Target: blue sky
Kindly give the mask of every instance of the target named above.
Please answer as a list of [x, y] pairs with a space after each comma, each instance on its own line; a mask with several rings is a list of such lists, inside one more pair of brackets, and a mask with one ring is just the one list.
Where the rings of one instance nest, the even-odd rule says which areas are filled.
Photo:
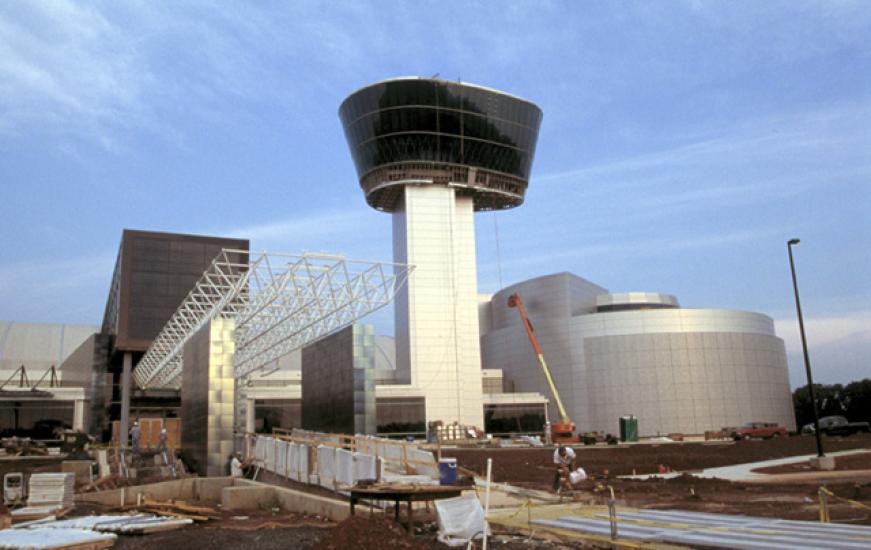
[[[533, 100], [545, 113], [526, 204], [512, 211], [477, 215], [479, 287], [484, 292], [537, 275], [569, 270], [613, 291], [649, 290], [677, 294], [683, 306], [744, 309], [770, 314], [787, 346], [793, 387], [804, 381], [785, 243], [791, 236], [803, 239], [795, 254], [816, 380], [839, 383], [871, 375], [871, 221], [871, 6], [866, 2], [389, 2], [51, 2], [0, 3], [0, 318], [18, 321], [100, 323], [121, 230], [129, 228], [249, 237], [253, 248], [291, 252], [328, 251], [366, 259], [392, 259], [390, 217], [366, 207], [337, 117], [338, 104], [352, 91], [375, 80], [404, 75], [439, 76], [491, 86]], [[375, 319], [387, 331], [389, 314]]]

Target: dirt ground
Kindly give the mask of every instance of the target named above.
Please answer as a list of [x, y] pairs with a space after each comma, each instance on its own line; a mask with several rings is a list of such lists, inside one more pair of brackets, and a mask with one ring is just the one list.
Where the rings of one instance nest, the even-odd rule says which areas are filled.
[[[786, 481], [780, 476], [772, 483], [741, 483], [718, 479], [702, 479], [686, 475], [671, 479], [627, 480], [615, 476], [636, 473], [656, 473], [661, 463], [674, 470], [695, 471], [707, 468], [815, 453], [814, 438], [796, 437], [775, 440], [710, 443], [676, 443], [619, 447], [593, 447], [575, 446], [579, 463], [593, 478], [578, 485], [576, 492], [564, 499], [601, 504], [607, 503], [607, 486], [613, 486], [618, 505], [649, 508], [678, 509], [806, 520], [816, 520], [819, 516], [819, 482], [812, 480]], [[494, 449], [490, 450], [443, 450], [443, 456], [456, 456], [460, 466], [480, 473], [484, 471], [487, 457], [493, 458], [493, 480], [549, 492], [553, 480], [552, 449]], [[843, 475], [826, 483], [827, 488], [843, 499], [851, 499], [871, 507], [871, 478], [866, 475], [851, 475], [851, 471], [871, 469], [871, 452], [840, 458], [840, 467]], [[837, 499], [829, 499], [830, 514], [833, 520], [871, 525], [868, 512]], [[830, 452], [858, 448], [871, 448], [871, 436], [864, 435], [845, 438], [826, 438], [825, 449]]]
[[[590, 475], [603, 475], [606, 469], [611, 476], [621, 475], [658, 473], [660, 464], [677, 471], [695, 471], [707, 468], [816, 453], [814, 437], [798, 436], [786, 438], [762, 440], [644, 444], [621, 446], [598, 445], [589, 447], [579, 444], [572, 446], [577, 454], [577, 461]], [[497, 449], [484, 450], [462, 449], [442, 449], [443, 457], [457, 457], [458, 465], [484, 475], [487, 458], [493, 458], [493, 477], [495, 481], [551, 483], [553, 478], [552, 457], [553, 449]], [[824, 442], [826, 452], [861, 448], [871, 448], [871, 434], [858, 434], [848, 437], [826, 437]]]
[[224, 513], [222, 519], [197, 524], [177, 530], [138, 536], [119, 536], [113, 549], [126, 550], [151, 550], [156, 548], [194, 550], [205, 549], [255, 548], [259, 550], [282, 550], [290, 548], [309, 549], [329, 535], [336, 524], [316, 517], [283, 512], [276, 515], [269, 512], [259, 512], [240, 515]]
[[[818, 484], [811, 481], [781, 482], [781, 474], [770, 483], [740, 483], [717, 479], [701, 479], [686, 475], [671, 479], [626, 480], [615, 477], [623, 474], [656, 472], [661, 463], [675, 470], [691, 470], [813, 453], [815, 449], [813, 438], [798, 437], [778, 440], [707, 443], [683, 443], [591, 448], [577, 445], [578, 461], [593, 477], [579, 485], [573, 493], [563, 496], [563, 500], [605, 505], [608, 497], [608, 486], [613, 487], [618, 505], [656, 509], [678, 509], [817, 521], [819, 512]], [[434, 512], [421, 512], [417, 520], [431, 520], [418, 526], [413, 537], [387, 515], [359, 514], [337, 525], [321, 518], [282, 512], [275, 514], [265, 510], [247, 514], [244, 519], [225, 512], [220, 519], [175, 531], [141, 536], [121, 536], [114, 547], [123, 550], [161, 548], [182, 548], [186, 550], [247, 547], [265, 550], [292, 548], [322, 550], [345, 548], [386, 550], [405, 549], [439, 550], [448, 548], [435, 540]], [[461, 467], [483, 473], [487, 457], [494, 458], [494, 480], [540, 490], [549, 490], [553, 477], [552, 449], [490, 449], [486, 450], [443, 450], [443, 456], [456, 456]], [[843, 499], [851, 499], [871, 507], [871, 477], [852, 477], [851, 473], [871, 469], [871, 452], [836, 459], [837, 467], [844, 477], [826, 483], [827, 488]], [[524, 538], [503, 533], [495, 536], [494, 545], [504, 549], [552, 550], [582, 546], [544, 541], [527, 542]], [[831, 520], [871, 526], [870, 512], [848, 505], [845, 500], [829, 498]], [[871, 447], [871, 434], [845, 438], [826, 438], [824, 447], [829, 451]], [[780, 474], [806, 472], [801, 466], [787, 465]], [[264, 477], [261, 481], [278, 482]]]

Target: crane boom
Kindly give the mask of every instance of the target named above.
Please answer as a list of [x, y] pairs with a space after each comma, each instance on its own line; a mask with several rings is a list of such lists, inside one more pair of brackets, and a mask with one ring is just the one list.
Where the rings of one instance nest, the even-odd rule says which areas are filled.
[[519, 294], [515, 293], [510, 296], [508, 302], [508, 306], [512, 308], [516, 307], [523, 323], [534, 351], [540, 363], [549, 386], [555, 401], [563, 424], [571, 424], [571, 421], [561, 400], [559, 392], [554, 382], [549, 369], [544, 358], [541, 348], [536, 336], [532, 325], [525, 311], [522, 300]]

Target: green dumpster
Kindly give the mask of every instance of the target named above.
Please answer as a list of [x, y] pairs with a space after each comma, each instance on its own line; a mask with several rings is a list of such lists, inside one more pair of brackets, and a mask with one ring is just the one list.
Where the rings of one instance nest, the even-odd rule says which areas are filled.
[[638, 441], [638, 419], [633, 415], [619, 417], [620, 435], [621, 441]]

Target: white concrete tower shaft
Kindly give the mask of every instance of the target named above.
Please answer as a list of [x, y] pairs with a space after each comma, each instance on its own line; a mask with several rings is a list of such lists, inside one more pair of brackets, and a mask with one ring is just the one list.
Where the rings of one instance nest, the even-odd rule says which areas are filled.
[[430, 78], [403, 77], [376, 82], [351, 93], [341, 104], [339, 114], [365, 199], [371, 207], [393, 215], [394, 260], [416, 268], [395, 301], [397, 383], [409, 385], [414, 394], [425, 398], [425, 420], [485, 427], [479, 333], [473, 212], [497, 211], [518, 207], [524, 202], [542, 115], [541, 109], [527, 100], [489, 88], [468, 83]]
[[483, 427], [481, 364], [477, 302], [477, 287], [473, 198], [456, 196], [454, 187], [440, 185], [405, 185], [400, 205], [393, 213], [394, 261], [415, 265], [415, 272], [397, 297], [395, 305], [396, 347], [396, 365], [400, 379], [423, 391], [426, 396], [426, 422], [438, 420]]

